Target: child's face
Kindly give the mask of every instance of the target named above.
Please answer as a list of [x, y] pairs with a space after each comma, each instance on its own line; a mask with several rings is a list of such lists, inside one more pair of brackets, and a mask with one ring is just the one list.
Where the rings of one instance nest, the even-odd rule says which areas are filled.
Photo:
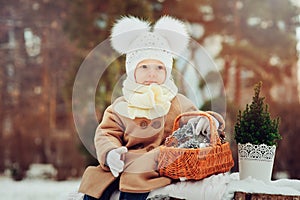
[[164, 82], [166, 78], [166, 69], [165, 65], [161, 62], [157, 60], [150, 59], [148, 60], [144, 60], [137, 64], [137, 66], [135, 70], [135, 78], [136, 82], [140, 84], [149, 85], [153, 83], [160, 84], [164, 83]]

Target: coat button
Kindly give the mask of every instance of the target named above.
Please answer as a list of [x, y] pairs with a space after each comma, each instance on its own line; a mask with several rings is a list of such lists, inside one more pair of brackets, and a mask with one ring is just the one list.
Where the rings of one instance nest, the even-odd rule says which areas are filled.
[[148, 124], [147, 121], [144, 120], [140, 122], [140, 127], [143, 129], [147, 128]]
[[150, 146], [146, 148], [147, 153], [148, 152], [154, 149], [154, 147], [152, 146]]
[[158, 129], [161, 127], [161, 122], [159, 121], [154, 121], [151, 125], [153, 128]]

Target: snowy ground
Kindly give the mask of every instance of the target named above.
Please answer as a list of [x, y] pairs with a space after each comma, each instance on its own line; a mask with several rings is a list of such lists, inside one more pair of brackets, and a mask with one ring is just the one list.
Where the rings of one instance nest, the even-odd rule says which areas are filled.
[[71, 194], [77, 191], [80, 181], [81, 180], [73, 180], [63, 181], [57, 182], [52, 180], [34, 179], [26, 179], [22, 181], [15, 181], [10, 178], [6, 176], [0, 176], [0, 199], [15, 200], [68, 200], [70, 195]]
[[[227, 200], [231, 200], [235, 191], [276, 194], [291, 195], [300, 196], [300, 180], [296, 180], [284, 179], [273, 181], [269, 184], [249, 178], [242, 181], [238, 181], [238, 174], [224, 174], [214, 175], [201, 181], [194, 182], [181, 182], [164, 187], [151, 192], [149, 197], [161, 194], [181, 198], [183, 197], [190, 200], [206, 199], [213, 200], [218, 199]], [[31, 178], [24, 179], [23, 181], [15, 181], [7, 176], [0, 176], [0, 199], [15, 200], [78, 200], [78, 196], [76, 192], [79, 186], [80, 179], [57, 182], [52, 180]]]

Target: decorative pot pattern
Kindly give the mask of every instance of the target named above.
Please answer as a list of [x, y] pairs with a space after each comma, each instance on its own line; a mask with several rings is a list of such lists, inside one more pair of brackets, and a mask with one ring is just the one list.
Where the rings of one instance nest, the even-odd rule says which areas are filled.
[[247, 144], [238, 144], [238, 147], [239, 159], [257, 160], [262, 161], [268, 161], [272, 162], [274, 158], [276, 149], [276, 147], [275, 145], [271, 146], [269, 146], [265, 144], [258, 145], [254, 145], [250, 143], [245, 143]]

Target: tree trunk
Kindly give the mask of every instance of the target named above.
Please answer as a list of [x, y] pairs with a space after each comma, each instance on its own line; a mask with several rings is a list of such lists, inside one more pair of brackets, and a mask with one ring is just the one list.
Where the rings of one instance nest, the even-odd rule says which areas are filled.
[[254, 193], [236, 192], [235, 192], [234, 196], [234, 200], [266, 200], [270, 199], [275, 200], [300, 200], [300, 196], [285, 195], [273, 194]]

